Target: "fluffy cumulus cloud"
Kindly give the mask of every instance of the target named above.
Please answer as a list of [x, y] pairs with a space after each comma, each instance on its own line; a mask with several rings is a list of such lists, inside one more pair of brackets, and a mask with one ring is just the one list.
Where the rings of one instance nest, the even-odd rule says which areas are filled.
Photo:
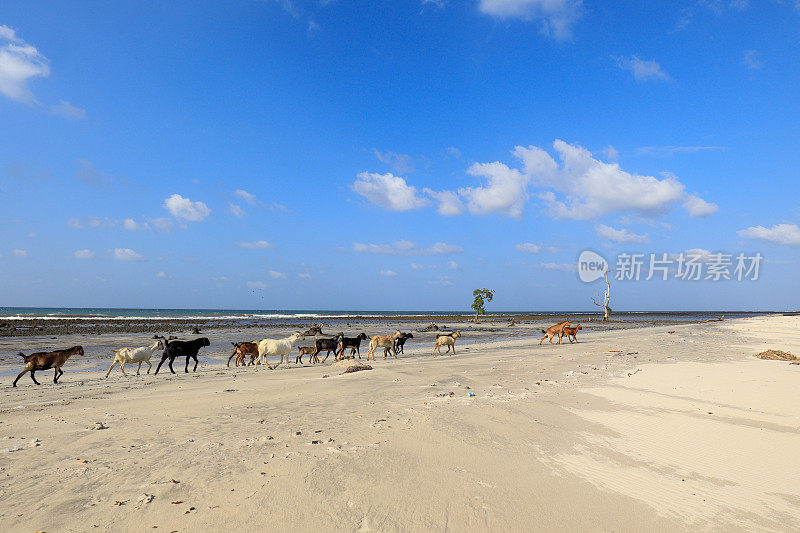
[[393, 277], [397, 276], [397, 272], [390, 270], [380, 270], [380, 275], [386, 277]]
[[493, 163], [473, 164], [467, 171], [470, 175], [484, 178], [488, 181], [483, 186], [460, 188], [458, 192], [467, 202], [467, 208], [474, 214], [482, 215], [492, 213], [502, 214], [517, 219], [521, 219], [524, 205], [528, 197], [527, 192], [527, 186], [531, 177], [498, 162]]
[[273, 270], [268, 270], [268, 275], [273, 279], [283, 279], [287, 278], [285, 273]]
[[238, 246], [245, 249], [272, 249], [274, 246], [270, 243], [264, 240], [257, 240], [259, 241], [243, 242], [239, 242]]
[[800, 228], [795, 224], [784, 223], [776, 225], [770, 228], [762, 226], [755, 226], [736, 232], [739, 236], [744, 238], [791, 246], [800, 246]]
[[115, 248], [112, 253], [114, 259], [120, 261], [144, 261], [145, 259], [142, 255], [131, 249], [127, 248]]
[[202, 221], [211, 214], [211, 210], [203, 202], [197, 201], [192, 202], [189, 198], [185, 198], [178, 194], [173, 194], [164, 201], [164, 207], [175, 217], [190, 222], [197, 222]]
[[633, 75], [636, 81], [669, 80], [670, 76], [663, 70], [659, 63], [653, 60], [642, 60], [636, 55], [629, 57], [616, 57], [615, 60], [619, 68], [630, 71]]
[[95, 253], [88, 249], [81, 249], [73, 252], [73, 254], [76, 259], [87, 260], [91, 259], [95, 257]]
[[0, 93], [13, 100], [29, 103], [35, 103], [36, 99], [29, 87], [29, 82], [35, 78], [49, 76], [50, 72], [48, 61], [35, 47], [27, 43], [17, 36], [15, 30], [5, 25], [0, 25]]
[[595, 226], [595, 228], [597, 235], [606, 240], [621, 244], [638, 243], [644, 243], [649, 242], [648, 235], [646, 234], [637, 234], [632, 231], [625, 228], [618, 229], [602, 224]]
[[514, 152], [523, 162], [524, 171], [532, 177], [534, 184], [545, 190], [539, 193], [539, 197], [553, 216], [560, 218], [590, 220], [609, 213], [630, 211], [647, 216], [663, 214], [680, 202], [685, 201], [687, 197], [684, 186], [675, 176], [667, 175], [662, 179], [630, 173], [622, 169], [618, 163], [606, 163], [594, 158], [588, 150], [577, 145], [572, 145], [557, 139], [553, 145], [562, 163], [560, 167], [548, 153], [536, 147], [517, 147]]
[[443, 255], [463, 252], [463, 248], [459, 246], [438, 242], [429, 247], [421, 247], [410, 241], [401, 240], [388, 244], [360, 243], [353, 243], [353, 251], [360, 253], [366, 253], [388, 255]]
[[479, 7], [480, 11], [488, 15], [498, 18], [517, 18], [525, 20], [535, 20], [540, 21], [543, 33], [559, 40], [571, 39], [573, 26], [580, 16], [582, 9], [582, 4], [580, 0], [480, 0]]
[[[557, 140], [553, 142], [554, 156], [544, 149], [533, 146], [517, 146], [511, 153], [521, 162], [520, 169], [498, 162], [472, 164], [467, 170], [468, 174], [479, 179], [479, 184], [451, 190], [435, 191], [426, 187], [421, 190], [436, 204], [438, 213], [445, 216], [458, 215], [466, 210], [475, 215], [497, 214], [521, 220], [527, 202], [532, 197], [536, 198], [550, 215], [561, 219], [592, 220], [611, 213], [629, 212], [647, 218], [664, 214], [681, 204], [691, 217], [702, 217], [717, 213], [718, 206], [686, 191], [678, 177], [666, 172], [659, 177], [641, 175], [623, 170], [617, 161], [605, 162], [597, 158], [588, 150], [578, 145]], [[424, 206], [429, 202], [417, 195], [417, 189], [407, 184], [405, 180], [391, 174], [381, 174], [360, 173], [353, 187], [355, 191], [376, 204], [395, 211], [403, 211]], [[607, 154], [616, 155], [616, 150], [608, 150]]]
[[267, 284], [262, 281], [249, 281], [245, 284], [248, 288], [253, 289], [263, 290], [267, 288]]
[[428, 204], [428, 200], [418, 195], [416, 188], [408, 185], [403, 178], [390, 173], [382, 174], [363, 172], [357, 175], [357, 180], [351, 185], [354, 191], [376, 205], [392, 211], [406, 211], [422, 207]]
[[22, 258], [27, 258], [28, 256], [28, 251], [23, 249], [14, 249], [12, 253], [15, 257]]

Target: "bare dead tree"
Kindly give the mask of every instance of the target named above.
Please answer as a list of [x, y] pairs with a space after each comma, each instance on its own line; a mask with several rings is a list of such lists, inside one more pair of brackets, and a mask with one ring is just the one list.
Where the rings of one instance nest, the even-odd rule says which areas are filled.
[[592, 298], [594, 304], [603, 309], [603, 320], [605, 321], [609, 319], [612, 313], [612, 310], [610, 306], [611, 290], [610, 283], [608, 279], [608, 271], [606, 268], [605, 275], [605, 280], [606, 288], [604, 292], [599, 293], [597, 298]]

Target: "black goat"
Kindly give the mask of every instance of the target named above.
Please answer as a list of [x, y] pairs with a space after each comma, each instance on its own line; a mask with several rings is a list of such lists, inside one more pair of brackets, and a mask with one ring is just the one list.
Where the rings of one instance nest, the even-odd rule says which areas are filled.
[[343, 333], [339, 333], [340, 339], [339, 348], [336, 354], [338, 358], [341, 358], [345, 349], [350, 348], [351, 352], [350, 357], [354, 357], [357, 352], [359, 359], [361, 359], [360, 354], [360, 344], [362, 340], [368, 340], [367, 335], [363, 332], [358, 335], [359, 336], [353, 338], [345, 337]]
[[311, 356], [312, 362], [318, 362], [318, 354], [323, 351], [326, 351], [326, 356], [322, 359], [323, 364], [333, 350], [336, 359], [336, 353], [339, 344], [339, 340], [343, 334], [341, 333], [332, 338], [324, 338], [315, 340], [315, 351]]
[[413, 338], [413, 334], [409, 332], [410, 333], [403, 333], [400, 337], [395, 340], [394, 344], [394, 348], [395, 356], [398, 352], [400, 353], [404, 353], [404, 345], [408, 338]]
[[206, 346], [210, 346], [210, 342], [208, 338], [203, 337], [189, 341], [180, 341], [168, 340], [166, 348], [163, 353], [160, 361], [155, 372], [156, 376], [165, 360], [169, 359], [168, 365], [171, 372], [175, 375], [175, 372], [172, 365], [176, 357], [186, 356], [186, 361], [185, 372], [188, 373], [188, 367], [190, 358], [195, 360], [193, 371], [196, 371], [198, 363], [197, 355], [200, 348]]

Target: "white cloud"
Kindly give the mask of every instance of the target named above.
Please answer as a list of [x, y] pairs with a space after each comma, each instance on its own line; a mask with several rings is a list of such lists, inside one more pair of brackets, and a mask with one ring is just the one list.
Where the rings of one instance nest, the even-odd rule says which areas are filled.
[[144, 261], [145, 259], [142, 255], [129, 248], [115, 248], [113, 251], [113, 256], [115, 260], [122, 261]]
[[449, 261], [448, 264], [448, 268], [452, 270], [461, 270], [461, 268], [459, 264], [457, 262], [453, 261]]
[[565, 195], [565, 200], [559, 200], [553, 191], [540, 192], [539, 197], [555, 217], [585, 220], [593, 219], [605, 214], [626, 211], [633, 211], [643, 215], [651, 216], [664, 213], [677, 203], [685, 199], [684, 185], [673, 175], [667, 175], [661, 180], [654, 177], [628, 173], [620, 168], [619, 163], [605, 163], [594, 158], [589, 151], [577, 145], [572, 145], [558, 139], [553, 144], [562, 161], [562, 168], [544, 151], [535, 147], [517, 147], [514, 153], [523, 161], [525, 172], [530, 174], [538, 186], [552, 189]]
[[546, 246], [541, 244], [537, 244], [526, 242], [515, 245], [515, 249], [518, 251], [528, 253], [538, 253], [542, 252], [557, 253], [561, 250], [554, 246]]
[[251, 289], [258, 289], [263, 290], [267, 288], [267, 284], [262, 281], [248, 281], [246, 284], [247, 287]]
[[437, 211], [440, 215], [447, 216], [452, 216], [461, 214], [464, 209], [463, 203], [455, 192], [451, 191], [434, 191], [426, 187], [423, 192], [431, 197], [439, 203]]
[[156, 278], [163, 279], [167, 277], [166, 273], [164, 271], [160, 271], [155, 274], [155, 276]]
[[381, 152], [375, 149], [373, 152], [376, 157], [382, 162], [388, 165], [390, 165], [393, 171], [399, 174], [405, 174], [414, 172], [413, 159], [410, 155], [388, 151], [384, 152]]
[[302, 279], [307, 280], [312, 278], [311, 274], [307, 273], [298, 273], [298, 278]]
[[650, 241], [647, 234], [639, 235], [625, 228], [618, 229], [602, 224], [600, 224], [594, 227], [597, 235], [604, 239], [617, 243], [625, 244], [630, 243], [645, 243]]
[[743, 54], [743, 62], [746, 67], [751, 70], [756, 70], [762, 68], [762, 63], [756, 50], [745, 50]]
[[541, 23], [543, 33], [558, 40], [565, 40], [571, 38], [573, 25], [581, 15], [582, 5], [581, 0], [480, 0], [479, 7], [480, 11], [488, 15], [498, 18], [519, 18], [525, 20], [535, 19]]
[[629, 57], [616, 57], [617, 66], [622, 69], [632, 71], [634, 78], [638, 81], [661, 80], [670, 80], [670, 77], [655, 60], [642, 60], [636, 55]]
[[190, 222], [198, 222], [203, 220], [211, 214], [211, 210], [202, 202], [198, 201], [194, 202], [177, 194], [173, 194], [164, 201], [164, 206], [174, 217], [183, 219]]
[[539, 264], [539, 268], [564, 272], [572, 272], [576, 271], [576, 265], [573, 263], [562, 263], [548, 262], [544, 262]]
[[427, 200], [417, 195], [417, 188], [409, 186], [403, 178], [390, 173], [382, 174], [363, 172], [357, 175], [357, 179], [352, 185], [353, 191], [364, 197], [372, 203], [392, 211], [406, 211], [422, 207], [428, 204]]
[[737, 235], [744, 238], [764, 241], [779, 244], [793, 246], [800, 246], [800, 228], [795, 224], [789, 224], [785, 223], [776, 225], [771, 228], [767, 228], [763, 226], [754, 226], [737, 232]]
[[436, 265], [424, 265], [413, 262], [412, 262], [408, 264], [412, 269], [416, 270], [429, 269], [436, 269], [439, 267]]
[[380, 275], [386, 277], [392, 277], [397, 276], [397, 272], [390, 270], [380, 270]]
[[60, 100], [59, 103], [50, 107], [52, 113], [61, 117], [70, 119], [81, 120], [86, 119], [86, 114], [85, 110], [75, 106], [69, 102], [64, 100]]
[[130, 218], [126, 218], [123, 222], [124, 229], [131, 231], [136, 231], [140, 230], [145, 229], [142, 224], [137, 223], [137, 222]]
[[260, 241], [244, 242], [239, 242], [238, 246], [245, 249], [271, 249], [275, 247], [272, 244], [264, 240], [258, 240]]
[[522, 210], [528, 197], [527, 188], [530, 177], [499, 162], [473, 164], [467, 171], [470, 175], [487, 178], [488, 182], [486, 186], [459, 188], [459, 194], [467, 200], [467, 206], [471, 213], [480, 215], [492, 213], [502, 214], [517, 219], [522, 219]]
[[28, 256], [28, 251], [23, 249], [14, 249], [12, 253], [15, 257], [22, 258], [27, 258]]
[[245, 216], [246, 214], [245, 210], [240, 206], [234, 203], [228, 202], [228, 211], [233, 215], [240, 218]]
[[515, 248], [517, 251], [529, 253], [538, 253], [542, 250], [541, 245], [534, 244], [527, 242], [525, 243], [516, 244]]
[[88, 249], [80, 249], [82, 250], [77, 250], [72, 253], [76, 259], [87, 260], [91, 259], [95, 257], [95, 253]]
[[13, 100], [29, 103], [35, 103], [36, 99], [29, 87], [29, 81], [37, 77], [49, 77], [50, 71], [47, 58], [40, 54], [36, 48], [17, 37], [13, 29], [4, 25], [0, 25], [0, 93]]
[[268, 270], [268, 275], [273, 279], [284, 279], [286, 278], [286, 274], [278, 271], [272, 270]]
[[170, 219], [163, 217], [153, 219], [147, 218], [142, 222], [138, 222], [130, 217], [123, 220], [123, 228], [129, 231], [154, 231], [167, 233], [173, 231], [175, 228], [175, 223]]
[[441, 255], [464, 252], [460, 246], [438, 242], [428, 248], [423, 248], [418, 246], [412, 242], [401, 240], [390, 244], [358, 243], [353, 243], [353, 251], [360, 253], [367, 253], [389, 255]]
[[257, 205], [258, 201], [256, 195], [250, 193], [242, 189], [237, 189], [232, 193], [236, 196], [240, 198], [246, 202], [251, 205]]
[[708, 202], [695, 195], [687, 195], [683, 205], [691, 217], [705, 217], [716, 213], [719, 209], [717, 204]]
[[106, 217], [87, 216], [83, 220], [76, 218], [69, 219], [67, 223], [71, 229], [89, 229], [108, 228], [117, 226], [118, 222], [119, 221]]

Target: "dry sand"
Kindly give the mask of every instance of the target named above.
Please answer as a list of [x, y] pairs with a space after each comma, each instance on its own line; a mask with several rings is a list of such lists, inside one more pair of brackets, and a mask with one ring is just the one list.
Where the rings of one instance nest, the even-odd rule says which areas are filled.
[[[792, 447], [800, 431], [800, 407], [796, 401], [800, 365], [752, 359], [751, 355], [770, 347], [800, 353], [799, 317], [764, 317], [709, 324], [581, 332], [578, 345], [538, 346], [530, 333], [505, 340], [505, 332], [460, 339], [458, 357], [430, 356], [431, 339], [423, 334], [408, 342], [405, 357], [371, 363], [375, 370], [340, 375], [342, 369], [328, 365], [263, 370], [224, 368], [222, 340], [214, 338], [218, 358], [203, 357], [197, 374], [165, 374], [122, 377], [116, 368], [108, 380], [95, 362], [69, 361], [60, 385], [52, 384], [52, 372], [40, 373], [39, 388], [25, 375], [15, 390], [4, 376], [0, 397], [0, 531], [55, 531], [120, 530], [198, 531], [239, 529], [397, 531], [444, 530], [547, 531], [792, 530], [800, 529], [800, 460]], [[100, 421], [108, 429], [87, 429]]]

